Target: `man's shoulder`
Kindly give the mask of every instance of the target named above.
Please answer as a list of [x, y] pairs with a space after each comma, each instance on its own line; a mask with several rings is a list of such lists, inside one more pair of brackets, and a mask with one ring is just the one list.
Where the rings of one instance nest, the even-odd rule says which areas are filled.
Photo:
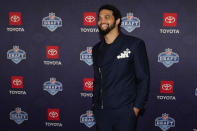
[[122, 34], [122, 41], [124, 46], [130, 48], [131, 50], [135, 50], [139, 45], [143, 45], [144, 43], [144, 41], [140, 38], [137, 37], [124, 34]]
[[93, 50], [97, 49], [100, 45], [102, 41], [97, 42], [93, 47]]
[[144, 41], [140, 38], [138, 37], [137, 37], [124, 34], [123, 33], [124, 40], [127, 41], [131, 42], [134, 43], [132, 42], [139, 43]]

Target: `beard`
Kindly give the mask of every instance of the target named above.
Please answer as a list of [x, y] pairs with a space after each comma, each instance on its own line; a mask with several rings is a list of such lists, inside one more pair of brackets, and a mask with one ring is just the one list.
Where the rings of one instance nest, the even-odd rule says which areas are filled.
[[104, 36], [110, 32], [110, 31], [114, 29], [116, 24], [114, 20], [114, 22], [110, 27], [108, 23], [108, 27], [106, 29], [102, 29], [100, 24], [98, 27], [99, 31], [99, 33], [103, 36]]

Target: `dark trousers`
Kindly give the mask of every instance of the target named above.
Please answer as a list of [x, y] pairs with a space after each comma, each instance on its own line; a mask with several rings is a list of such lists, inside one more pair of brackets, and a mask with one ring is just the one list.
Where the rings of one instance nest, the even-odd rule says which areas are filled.
[[135, 131], [136, 127], [136, 124], [137, 118], [133, 110], [133, 107], [131, 106], [125, 106], [118, 109], [96, 109], [94, 110], [94, 114], [96, 121], [97, 131]]

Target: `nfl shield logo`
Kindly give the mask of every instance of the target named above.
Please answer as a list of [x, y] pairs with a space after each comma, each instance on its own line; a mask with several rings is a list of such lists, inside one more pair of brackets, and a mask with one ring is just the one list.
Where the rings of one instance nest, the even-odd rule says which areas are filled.
[[80, 117], [80, 123], [82, 123], [86, 125], [86, 126], [90, 128], [94, 126], [96, 124], [95, 121], [93, 113], [93, 111], [89, 110], [85, 112], [87, 113], [86, 114], [82, 114]]
[[172, 52], [172, 49], [168, 49], [170, 48], [164, 50], [166, 51], [161, 53], [158, 55], [158, 62], [163, 63], [163, 65], [167, 67], [167, 68], [171, 66], [175, 63], [178, 63], [179, 61], [179, 55], [176, 53]]
[[92, 47], [87, 47], [87, 49], [86, 50], [81, 52], [80, 55], [80, 60], [83, 61], [90, 66], [91, 65], [93, 64], [92, 55]]
[[56, 78], [50, 78], [50, 81], [45, 82], [43, 85], [43, 90], [45, 90], [52, 95], [56, 95], [58, 92], [63, 90], [63, 87], [61, 82], [57, 81], [56, 82]]
[[49, 16], [43, 18], [42, 22], [42, 26], [47, 28], [52, 32], [56, 30], [57, 28], [62, 26], [62, 22], [61, 18], [60, 18], [56, 16], [55, 17], [55, 13], [49, 13]]
[[175, 127], [175, 120], [172, 118], [167, 115], [169, 114], [164, 113], [163, 115], [162, 113], [162, 117], [157, 117], [155, 120], [155, 126], [158, 126], [162, 131], [166, 131], [172, 127]]
[[18, 107], [14, 110], [16, 111], [11, 111], [10, 114], [10, 120], [14, 120], [17, 124], [20, 124], [24, 122], [22, 121], [28, 120], [28, 114], [25, 112], [20, 110], [22, 109]]
[[7, 55], [7, 59], [10, 59], [16, 64], [20, 63], [23, 59], [26, 59], [26, 55], [25, 51], [24, 51], [20, 49], [19, 50], [19, 46], [13, 46], [13, 49], [9, 50], [8, 49]]
[[137, 28], [141, 27], [140, 26], [140, 20], [136, 17], [133, 16], [133, 13], [129, 12], [128, 14], [127, 12], [127, 16], [122, 18], [121, 21], [122, 19], [121, 26], [122, 27], [126, 30], [126, 31], [131, 32]]

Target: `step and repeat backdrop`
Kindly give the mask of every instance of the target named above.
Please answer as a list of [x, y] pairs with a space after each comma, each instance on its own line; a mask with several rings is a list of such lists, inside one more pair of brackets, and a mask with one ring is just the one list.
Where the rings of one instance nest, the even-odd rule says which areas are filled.
[[197, 115], [197, 49], [197, 14], [196, 1], [176, 0], [71, 0], [42, 0], [38, 1], [34, 0], [2, 0], [0, 6], [1, 21], [0, 22], [0, 46], [0, 71], [1, 85], [0, 98], [1, 106], [0, 129], [8, 131], [33, 131], [37, 130], [50, 131], [96, 131], [96, 122], [91, 107], [92, 92], [93, 88], [92, 48], [99, 40], [97, 21], [98, 10], [101, 5], [106, 4], [114, 4], [121, 12], [122, 16], [121, 31], [126, 34], [138, 37], [145, 41], [150, 64], [151, 78], [150, 92], [145, 113], [138, 118], [138, 122], [137, 131], [197, 131], [197, 123], [196, 119]]

